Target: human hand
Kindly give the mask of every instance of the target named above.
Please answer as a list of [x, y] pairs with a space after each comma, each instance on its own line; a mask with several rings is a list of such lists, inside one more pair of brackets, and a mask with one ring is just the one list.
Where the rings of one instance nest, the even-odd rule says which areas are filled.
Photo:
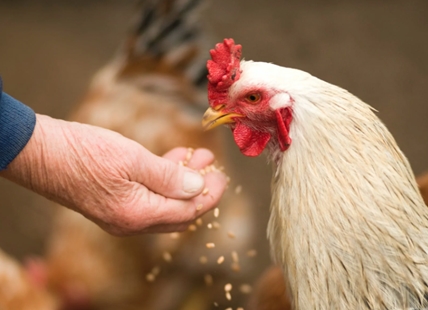
[[[184, 230], [196, 218], [213, 208], [218, 202], [225, 189], [227, 181], [223, 173], [214, 171], [202, 176], [192, 169], [198, 170], [213, 163], [214, 157], [210, 151], [203, 149], [196, 150], [190, 160], [187, 167], [180, 166], [178, 162], [183, 161], [187, 153], [186, 148], [177, 148], [160, 157], [153, 154], [139, 144], [112, 131], [88, 125], [57, 120], [43, 115], [37, 115], [37, 123], [32, 137], [24, 149], [0, 175], [28, 188], [54, 201], [62, 204], [82, 214], [110, 233], [116, 235], [127, 235], [145, 232], [164, 232]], [[206, 188], [210, 191], [205, 195], [200, 193]], [[197, 210], [198, 204], [203, 206], [201, 210]]]

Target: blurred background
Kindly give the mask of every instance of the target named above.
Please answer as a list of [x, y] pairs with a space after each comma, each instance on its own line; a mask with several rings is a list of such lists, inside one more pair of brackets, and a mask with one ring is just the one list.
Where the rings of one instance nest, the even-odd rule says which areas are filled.
[[[416, 175], [428, 169], [428, 2], [424, 0], [395, 0], [297, 1], [275, 0], [256, 1], [242, 0], [218, 0], [210, 2], [202, 18], [209, 40], [215, 43], [229, 36], [243, 46], [243, 56], [247, 59], [270, 62], [307, 71], [320, 78], [349, 90], [379, 111], [378, 115], [386, 124], [409, 159]], [[104, 0], [100, 1], [30, 1], [18, 0], [10, 1], [0, 0], [0, 69], [5, 91], [30, 106], [38, 113], [65, 119], [82, 98], [94, 73], [111, 59], [123, 42], [136, 11], [137, 1]], [[0, 248], [20, 260], [29, 255], [43, 253], [46, 238], [50, 231], [54, 207], [44, 199], [0, 178]], [[268, 217], [270, 168], [266, 167], [265, 158], [250, 159], [242, 157], [228, 134], [229, 154], [235, 166], [241, 171], [238, 180], [254, 203], [258, 221], [255, 227], [260, 256], [258, 271], [270, 264], [265, 229]]]

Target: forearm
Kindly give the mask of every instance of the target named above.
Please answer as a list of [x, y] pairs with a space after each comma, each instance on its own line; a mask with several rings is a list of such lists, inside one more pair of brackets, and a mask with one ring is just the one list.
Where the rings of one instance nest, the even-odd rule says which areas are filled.
[[63, 158], [63, 144], [60, 140], [64, 138], [64, 128], [55, 123], [62, 121], [55, 120], [47, 116], [41, 115], [36, 115], [37, 120], [31, 137], [25, 146], [15, 158], [9, 164], [6, 169], [0, 171], [0, 176], [27, 188], [48, 198], [56, 201], [61, 200], [60, 197], [66, 194], [64, 186], [64, 177], [57, 179], [57, 177], [60, 167], [58, 159]]

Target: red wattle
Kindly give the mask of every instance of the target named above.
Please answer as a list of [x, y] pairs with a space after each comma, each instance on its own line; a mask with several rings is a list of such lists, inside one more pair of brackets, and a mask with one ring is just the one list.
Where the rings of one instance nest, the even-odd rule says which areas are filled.
[[289, 108], [284, 108], [276, 110], [275, 112], [277, 123], [278, 133], [278, 137], [279, 145], [282, 152], [286, 151], [289, 147], [291, 143], [291, 139], [289, 136], [289, 132], [290, 124], [292, 120], [292, 115], [291, 108], [287, 107]]
[[241, 123], [237, 123], [234, 129], [233, 128], [233, 133], [234, 139], [240, 150], [244, 155], [251, 157], [255, 157], [261, 154], [269, 141], [271, 137], [269, 133], [256, 131]]

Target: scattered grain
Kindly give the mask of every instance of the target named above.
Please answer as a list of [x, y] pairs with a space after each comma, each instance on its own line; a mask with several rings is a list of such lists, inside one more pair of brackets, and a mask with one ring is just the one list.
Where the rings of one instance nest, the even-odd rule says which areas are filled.
[[170, 232], [170, 237], [173, 239], [178, 239], [179, 237], [179, 233], [175, 232], [171, 233]]
[[247, 251], [247, 256], [250, 257], [255, 257], [257, 255], [257, 251], [254, 249], [250, 249], [252, 250]]
[[159, 274], [161, 269], [159, 268], [161, 267], [156, 266], [152, 268], [151, 273], [152, 274], [155, 276], [157, 276]]
[[203, 222], [201, 218], [198, 218], [195, 222], [198, 226], [202, 226]]
[[235, 272], [239, 272], [240, 271], [240, 267], [239, 263], [235, 262], [234, 261], [231, 265], [231, 269]]
[[213, 227], [212, 223], [208, 223], [207, 226], [208, 229], [212, 229]]
[[242, 186], [240, 185], [238, 185], [235, 189], [235, 193], [238, 194], [240, 194], [242, 190]]
[[206, 274], [204, 277], [204, 281], [207, 286], [211, 286], [213, 283], [213, 279], [211, 275], [210, 274]]
[[190, 148], [189, 149], [188, 147], [187, 152], [185, 159], [187, 162], [190, 160], [193, 155], [194, 151], [194, 149]]
[[199, 211], [203, 208], [203, 204], [199, 204], [196, 206], [196, 210]]
[[215, 302], [212, 304], [216, 307], [218, 307], [219, 306], [217, 302]]
[[207, 243], [206, 246], [208, 248], [214, 248], [215, 246], [215, 244], [213, 243]]
[[214, 221], [213, 221], [212, 225], [213, 223], [213, 228], [215, 229], [219, 229], [220, 228], [220, 224], [218, 222]]
[[214, 211], [214, 217], [218, 218], [216, 217], [218, 217], [220, 212], [219, 208], [215, 208]]
[[246, 294], [250, 294], [252, 290], [252, 289], [251, 285], [247, 284], [242, 284], [239, 289], [241, 293]]
[[155, 278], [155, 275], [151, 274], [153, 273], [148, 273], [146, 276], [146, 280], [149, 282], [154, 282]]
[[224, 288], [224, 289], [226, 292], [230, 292], [232, 289], [232, 284], [228, 283], [227, 283]]
[[225, 293], [226, 299], [230, 301], [232, 298], [231, 294], [229, 293], [231, 292], [227, 292]]
[[163, 253], [163, 258], [166, 262], [170, 262], [172, 261], [172, 257], [170, 253], [166, 251], [166, 252]]
[[197, 230], [197, 226], [193, 224], [191, 224], [190, 226], [189, 224], [188, 230], [191, 231], [196, 231]]
[[239, 261], [239, 257], [237, 252], [236, 251], [232, 251], [231, 254], [233, 262], [238, 263]]
[[202, 190], [202, 195], [207, 195], [209, 191], [209, 189], [208, 188], [204, 188], [203, 192]]
[[219, 264], [222, 264], [224, 261], [224, 256], [220, 256], [217, 260], [218, 265]]

